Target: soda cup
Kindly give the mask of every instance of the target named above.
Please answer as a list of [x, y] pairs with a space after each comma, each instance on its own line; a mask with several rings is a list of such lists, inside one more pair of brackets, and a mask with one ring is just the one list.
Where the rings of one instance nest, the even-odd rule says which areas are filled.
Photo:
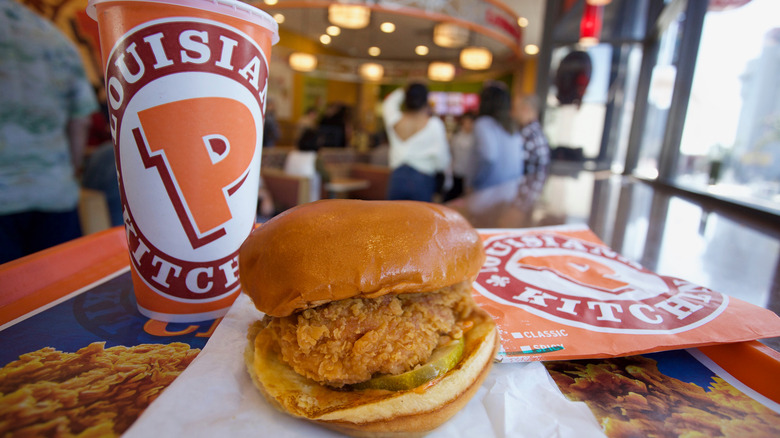
[[167, 322], [194, 322], [222, 317], [239, 294], [238, 249], [253, 228], [255, 221], [271, 46], [278, 41], [278, 26], [271, 16], [260, 10], [236, 0], [90, 0], [86, 12], [98, 22], [111, 132], [113, 140], [135, 295], [139, 311], [147, 317]]

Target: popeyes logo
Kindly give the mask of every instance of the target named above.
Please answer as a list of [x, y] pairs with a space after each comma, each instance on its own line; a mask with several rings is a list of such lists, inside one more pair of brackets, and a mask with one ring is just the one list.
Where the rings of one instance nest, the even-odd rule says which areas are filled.
[[106, 84], [112, 135], [115, 143], [127, 234], [133, 264], [142, 279], [158, 292], [186, 301], [216, 299], [238, 289], [237, 249], [252, 229], [257, 198], [261, 138], [268, 78], [268, 60], [260, 46], [239, 30], [215, 21], [192, 18], [173, 18], [149, 22], [135, 28], [122, 38], [111, 51], [106, 68]]
[[484, 242], [487, 258], [475, 284], [478, 293], [496, 302], [521, 308], [541, 317], [572, 326], [603, 332], [625, 333], [680, 332], [700, 326], [720, 314], [727, 306], [727, 297], [718, 293], [682, 280], [657, 275], [604, 246], [579, 239], [551, 233], [534, 233], [514, 236], [498, 236]]

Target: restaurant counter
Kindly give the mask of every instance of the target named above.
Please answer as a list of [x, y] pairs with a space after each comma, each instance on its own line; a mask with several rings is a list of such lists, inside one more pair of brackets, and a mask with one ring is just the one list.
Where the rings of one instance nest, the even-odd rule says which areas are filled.
[[[175, 403], [198, 404], [198, 393], [178, 385], [192, 369], [208, 367], [209, 339], [234, 329], [237, 344], [244, 343], [244, 320], [226, 318], [191, 324], [168, 324], [142, 317], [135, 308], [124, 229], [115, 227], [0, 266], [0, 367], [0, 435], [95, 436], [140, 436], [157, 429], [162, 436], [217, 436], [226, 431], [261, 430], [247, 416], [228, 413], [225, 419], [198, 423], [199, 416], [212, 413], [202, 405], [188, 414], [196, 420], [179, 419], [188, 415]], [[629, 178], [586, 172], [551, 176], [542, 185], [522, 180], [474, 193], [448, 203], [480, 229], [540, 227], [565, 224], [586, 225], [608, 246], [659, 274], [682, 278], [776, 312], [780, 306], [778, 287], [778, 259], [780, 239], [776, 228], [743, 214], [707, 207], [692, 200]], [[664, 377], [661, 363], [680, 359], [661, 352], [658, 356], [625, 359], [496, 365], [483, 388], [463, 412], [432, 435], [447, 436], [464, 431], [492, 430], [499, 436], [495, 423], [478, 428], [474, 421], [502, 421], [508, 434], [522, 430], [531, 436], [549, 436], [554, 421], [558, 436], [584, 436], [578, 426], [564, 424], [575, 411], [590, 416], [584, 405], [571, 408], [557, 390], [546, 393], [545, 403], [561, 404], [564, 414], [548, 412], [543, 420], [531, 425], [528, 420], [548, 407], [540, 401], [521, 409], [517, 395], [542, 401], [540, 393], [525, 394], [522, 388], [555, 388], [550, 375], [564, 392], [570, 375], [582, 376], [567, 389], [583, 390], [585, 376], [594, 369], [618, 369], [625, 384], [642, 385], [641, 376], [629, 375], [640, 368], [648, 379], [664, 378], [676, 385], [675, 397], [702, 401], [701, 386]], [[780, 431], [780, 392], [775, 375], [780, 371], [780, 355], [757, 342], [745, 342], [722, 348], [715, 346], [694, 350], [712, 358], [739, 357], [740, 364], [724, 364], [719, 374], [747, 377], [746, 390], [757, 390], [774, 413], [733, 414], [758, 421], [759, 430]], [[256, 403], [265, 416], [263, 431], [285, 430], [286, 435], [307, 434], [326, 433], [274, 412], [248, 382], [243, 365], [234, 365], [235, 376], [220, 376], [238, 387], [234, 404]], [[601, 436], [600, 423], [609, 436], [619, 434], [608, 426], [597, 405], [587, 404], [596, 417], [584, 420]], [[667, 420], [679, 414], [662, 411], [655, 427], [673, 431]], [[615, 401], [623, 409], [646, 399], [632, 395]], [[609, 395], [596, 378], [589, 382], [591, 394]], [[707, 392], [722, 397], [732, 390], [717, 384]], [[705, 371], [706, 379], [695, 382], [706, 387], [714, 371]], [[497, 406], [512, 406], [517, 410], [498, 414]], [[749, 425], [739, 422], [729, 425], [739, 432]], [[678, 415], [704, 414], [703, 408]], [[250, 319], [255, 309], [241, 309]], [[532, 386], [522, 386], [521, 376]], [[146, 414], [136, 420], [159, 397]]]

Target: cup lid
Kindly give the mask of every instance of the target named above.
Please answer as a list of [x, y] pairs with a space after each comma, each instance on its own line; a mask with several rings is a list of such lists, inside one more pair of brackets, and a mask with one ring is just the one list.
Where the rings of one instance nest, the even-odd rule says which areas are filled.
[[[253, 6], [238, 0], [132, 0], [137, 1], [153, 3], [161, 3], [194, 8], [223, 14], [246, 20], [264, 27], [272, 32], [272, 45], [276, 44], [279, 40], [278, 23], [267, 13]], [[127, 0], [89, 0], [86, 10], [89, 17], [97, 21], [96, 6], [98, 4], [119, 1], [129, 1]]]

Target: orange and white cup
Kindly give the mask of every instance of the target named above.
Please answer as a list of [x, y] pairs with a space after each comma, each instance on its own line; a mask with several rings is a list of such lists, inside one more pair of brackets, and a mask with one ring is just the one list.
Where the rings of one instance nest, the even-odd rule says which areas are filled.
[[168, 322], [194, 322], [222, 317], [239, 294], [238, 249], [253, 228], [255, 221], [271, 46], [278, 41], [278, 25], [263, 11], [236, 0], [90, 0], [86, 12], [98, 22], [111, 127], [135, 293], [139, 311], [147, 317]]

